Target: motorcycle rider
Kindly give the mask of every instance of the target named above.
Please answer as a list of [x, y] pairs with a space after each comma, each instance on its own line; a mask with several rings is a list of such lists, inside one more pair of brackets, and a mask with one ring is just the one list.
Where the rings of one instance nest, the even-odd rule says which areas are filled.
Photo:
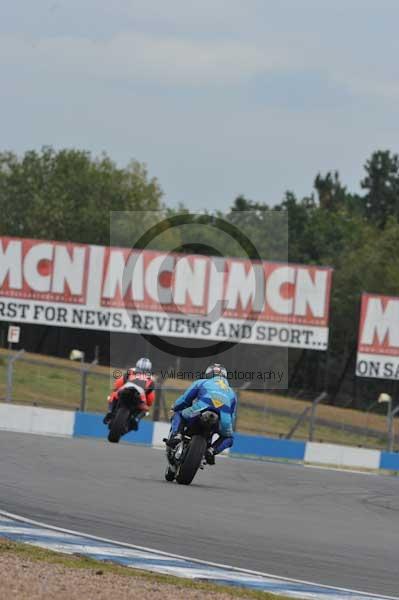
[[207, 367], [204, 378], [196, 381], [176, 400], [172, 409], [174, 414], [169, 435], [165, 443], [171, 448], [175, 448], [182, 439], [184, 428], [189, 420], [201, 408], [212, 406], [219, 408], [219, 437], [210, 445], [205, 454], [206, 462], [211, 465], [215, 464], [215, 456], [233, 445], [233, 426], [235, 421], [237, 401], [235, 393], [230, 386], [227, 379], [227, 371], [222, 365], [215, 363]]
[[104, 424], [109, 424], [112, 418], [118, 402], [119, 394], [133, 384], [136, 389], [141, 388], [140, 398], [141, 400], [138, 407], [138, 410], [130, 424], [130, 430], [137, 430], [140, 420], [146, 414], [153, 403], [155, 398], [154, 383], [154, 378], [152, 374], [152, 364], [149, 358], [142, 357], [136, 363], [135, 367], [130, 368], [120, 377], [115, 382], [112, 391], [108, 397], [108, 411], [103, 420]]

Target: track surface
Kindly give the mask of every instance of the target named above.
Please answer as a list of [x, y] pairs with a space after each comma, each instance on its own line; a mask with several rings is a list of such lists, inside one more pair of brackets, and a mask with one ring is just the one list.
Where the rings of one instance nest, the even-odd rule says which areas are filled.
[[163, 479], [164, 457], [161, 451], [129, 445], [111, 445], [102, 441], [55, 438], [0, 432], [0, 508], [51, 524], [182, 555], [314, 582], [397, 596], [399, 590], [398, 561], [399, 537], [399, 479], [312, 469], [291, 465], [241, 460], [219, 459], [217, 466], [200, 473], [190, 487], [166, 483]]

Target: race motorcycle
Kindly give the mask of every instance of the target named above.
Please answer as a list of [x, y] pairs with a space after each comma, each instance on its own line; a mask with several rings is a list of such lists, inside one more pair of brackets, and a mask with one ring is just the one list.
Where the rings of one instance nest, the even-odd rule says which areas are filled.
[[121, 437], [130, 431], [139, 429], [136, 418], [141, 412], [140, 405], [143, 402], [141, 396], [143, 392], [141, 388], [133, 383], [129, 383], [118, 393], [118, 401], [108, 425], [109, 428], [108, 441], [112, 443], [118, 443]]
[[217, 410], [213, 410], [207, 407], [198, 411], [196, 415], [191, 418], [183, 433], [182, 441], [174, 448], [167, 447], [166, 452], [168, 463], [165, 473], [165, 479], [170, 482], [175, 480], [180, 484], [189, 485], [192, 481], [197, 473], [198, 469], [203, 469], [206, 463], [205, 458], [205, 453], [207, 449], [211, 444], [213, 435], [218, 432], [219, 424], [219, 415]]

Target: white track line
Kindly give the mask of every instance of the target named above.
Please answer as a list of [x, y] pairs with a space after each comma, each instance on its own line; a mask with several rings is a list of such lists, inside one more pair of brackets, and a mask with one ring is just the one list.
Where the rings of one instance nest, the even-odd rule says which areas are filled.
[[325, 589], [326, 593], [333, 591], [338, 593], [344, 593], [348, 598], [348, 594], [363, 597], [368, 599], [385, 600], [399, 600], [399, 597], [380, 595], [339, 587], [325, 585], [307, 581], [278, 576], [268, 573], [234, 567], [220, 563], [210, 562], [161, 551], [150, 548], [122, 542], [102, 537], [75, 531], [46, 524], [42, 522], [23, 517], [6, 511], [0, 510], [0, 515], [13, 520], [32, 525], [36, 527], [67, 534], [114, 545], [123, 548], [128, 548], [153, 554], [157, 554], [170, 559], [174, 559], [186, 561], [207, 567], [227, 570], [233, 573], [245, 575], [250, 575], [277, 580], [283, 583], [300, 585]]
[[363, 475], [372, 476], [381, 476], [381, 474], [373, 471], [366, 471], [351, 469], [342, 468], [331, 466], [326, 466], [315, 464], [304, 463], [304, 468], [316, 469], [326, 471], [330, 471], [342, 473], [346, 473]]

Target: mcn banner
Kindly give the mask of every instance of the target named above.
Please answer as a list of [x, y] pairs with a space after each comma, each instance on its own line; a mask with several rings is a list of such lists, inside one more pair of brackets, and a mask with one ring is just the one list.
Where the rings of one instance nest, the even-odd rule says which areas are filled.
[[329, 306], [332, 272], [330, 268], [237, 259], [165, 253], [153, 251], [2, 237], [0, 241], [0, 320], [12, 322], [45, 324], [66, 327], [222, 341], [231, 341], [322, 350], [327, 349]]
[[377, 295], [364, 293], [362, 297], [356, 372], [357, 376], [399, 380], [399, 297]]

